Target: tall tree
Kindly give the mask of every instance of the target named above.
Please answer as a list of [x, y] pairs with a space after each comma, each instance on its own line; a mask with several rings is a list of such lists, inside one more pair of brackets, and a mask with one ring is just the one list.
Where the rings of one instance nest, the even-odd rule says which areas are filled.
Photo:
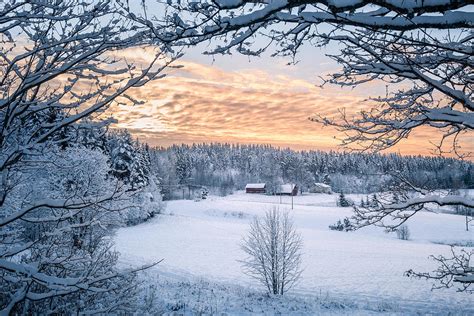
[[78, 129], [87, 125], [86, 119], [96, 119], [110, 106], [116, 104], [135, 104], [141, 102], [126, 94], [130, 89], [137, 88], [156, 78], [173, 59], [165, 55], [165, 47], [150, 49], [156, 53], [149, 64], [132, 64], [126, 60], [124, 49], [135, 47], [156, 47], [160, 44], [149, 30], [130, 19], [135, 14], [121, 1], [42, 0], [38, 1], [9, 1], [0, 3], [0, 288], [0, 314], [59, 313], [106, 313], [121, 310], [131, 299], [124, 294], [134, 285], [130, 282], [130, 275], [115, 269], [116, 255], [99, 232], [105, 218], [121, 206], [113, 203], [122, 196], [119, 185], [113, 185], [104, 179], [103, 155], [99, 150], [85, 149], [74, 143]]

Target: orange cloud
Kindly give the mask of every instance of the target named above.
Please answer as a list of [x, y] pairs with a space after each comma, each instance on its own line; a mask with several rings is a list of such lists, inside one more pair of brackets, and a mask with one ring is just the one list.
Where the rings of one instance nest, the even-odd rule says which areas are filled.
[[[309, 121], [307, 117], [317, 114], [334, 117], [338, 108], [346, 108], [352, 113], [369, 107], [364, 100], [370, 95], [370, 91], [356, 91], [331, 87], [320, 89], [311, 82], [285, 75], [272, 75], [264, 70], [248, 69], [233, 71], [225, 71], [214, 66], [208, 66], [188, 61], [177, 61], [185, 67], [172, 70], [166, 78], [152, 82], [134, 91], [135, 96], [146, 101], [144, 105], [131, 107], [127, 106], [117, 106], [112, 109], [114, 117], [118, 119], [116, 127], [129, 129], [134, 135], [151, 144], [166, 146], [175, 143], [215, 142], [264, 143], [300, 149], [304, 148], [337, 149], [343, 135], [331, 128], [323, 128], [319, 125]], [[429, 154], [433, 147], [428, 141], [440, 141], [427, 130], [421, 130], [392, 150], [407, 154]], [[473, 144], [467, 143], [468, 149], [472, 151]], [[141, 60], [147, 55], [140, 55]], [[371, 89], [368, 84], [365, 89]]]

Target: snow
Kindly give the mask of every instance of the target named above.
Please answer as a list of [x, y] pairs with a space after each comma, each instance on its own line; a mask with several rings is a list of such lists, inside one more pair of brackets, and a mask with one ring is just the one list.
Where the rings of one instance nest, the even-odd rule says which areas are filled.
[[282, 184], [284, 185], [280, 185], [280, 187], [278, 193], [289, 194], [291, 194], [293, 191], [296, 185], [294, 184]]
[[265, 183], [250, 183], [248, 184], [247, 184], [245, 188], [248, 189], [264, 189], [266, 185]]
[[323, 183], [315, 183], [314, 185], [315, 187], [319, 187], [329, 189], [330, 189], [332, 188], [328, 185]]
[[[428, 259], [430, 255], [450, 255], [450, 248], [445, 244], [452, 243], [465, 244], [474, 241], [474, 231], [464, 231], [464, 217], [455, 215], [427, 212], [421, 212], [408, 222], [412, 240], [407, 241], [399, 240], [393, 232], [389, 234], [378, 228], [370, 227], [354, 232], [331, 231], [327, 226], [351, 214], [351, 209], [335, 207], [335, 195], [319, 194], [294, 196], [294, 210], [290, 209], [291, 197], [281, 197], [261, 195], [247, 195], [240, 191], [236, 194], [225, 197], [212, 197], [199, 203], [186, 200], [170, 201], [164, 214], [142, 225], [120, 229], [115, 237], [116, 248], [121, 254], [121, 263], [126, 266], [139, 266], [164, 258], [159, 266], [152, 268], [153, 272], [175, 285], [175, 291], [179, 281], [194, 284], [202, 282], [214, 282], [220, 286], [229, 288], [230, 293], [239, 287], [261, 294], [265, 290], [243, 273], [239, 261], [245, 256], [239, 245], [249, 228], [249, 221], [256, 215], [262, 215], [266, 210], [276, 206], [282, 209], [289, 209], [294, 217], [295, 224], [303, 239], [303, 272], [301, 280], [289, 294], [300, 299], [315, 299], [323, 294], [337, 301], [342, 301], [349, 306], [377, 306], [396, 313], [430, 312], [449, 313], [474, 313], [473, 296], [465, 293], [458, 293], [453, 289], [431, 291], [431, 281], [406, 278], [403, 273], [409, 269], [426, 272], [436, 269], [436, 263]], [[351, 199], [360, 200], [361, 196], [347, 195]], [[234, 294], [236, 301], [240, 297]]]
[[310, 188], [310, 192], [315, 193], [325, 193], [330, 194], [332, 193], [332, 189], [331, 186], [328, 185], [323, 183], [314, 183], [314, 185]]

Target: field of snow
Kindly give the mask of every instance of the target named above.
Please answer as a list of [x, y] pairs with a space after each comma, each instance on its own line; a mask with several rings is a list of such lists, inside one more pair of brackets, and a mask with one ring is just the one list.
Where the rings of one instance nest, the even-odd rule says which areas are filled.
[[[289, 294], [299, 298], [314, 299], [324, 297], [337, 301], [352, 302], [360, 306], [377, 306], [376, 310], [384, 310], [401, 313], [437, 313], [474, 314], [474, 296], [449, 289], [431, 291], [431, 282], [404, 277], [404, 272], [409, 269], [417, 271], [432, 271], [437, 265], [427, 257], [433, 254], [449, 255], [450, 249], [447, 243], [474, 243], [474, 231], [464, 231], [464, 217], [455, 215], [424, 212], [418, 214], [407, 223], [412, 237], [409, 241], [398, 240], [395, 233], [386, 233], [380, 228], [371, 227], [354, 232], [331, 231], [327, 226], [351, 214], [351, 208], [340, 208], [335, 206], [336, 195], [307, 195], [294, 197], [294, 210], [290, 205], [291, 197], [279, 197], [238, 193], [225, 197], [211, 197], [206, 200], [198, 202], [187, 200], [169, 201], [165, 213], [144, 224], [119, 230], [115, 238], [116, 248], [121, 254], [122, 265], [136, 266], [163, 259], [162, 263], [153, 268], [160, 278], [178, 282], [195, 282], [204, 280], [217, 283], [223, 286], [235, 286], [264, 292], [262, 287], [243, 273], [239, 261], [245, 257], [240, 247], [241, 240], [248, 230], [250, 220], [273, 207], [290, 210], [304, 243], [303, 265], [304, 269], [301, 280]], [[349, 196], [357, 202], [361, 199], [357, 196]]]

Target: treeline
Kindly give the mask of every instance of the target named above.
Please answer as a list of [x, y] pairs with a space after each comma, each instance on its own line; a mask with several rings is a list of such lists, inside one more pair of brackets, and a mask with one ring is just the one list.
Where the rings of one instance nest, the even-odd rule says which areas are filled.
[[157, 174], [164, 187], [184, 185], [201, 185], [216, 190], [223, 195], [228, 194], [235, 190], [243, 189], [247, 183], [265, 182], [270, 192], [283, 183], [296, 183], [301, 191], [306, 191], [316, 182], [330, 184], [334, 192], [357, 193], [369, 193], [383, 190], [397, 181], [393, 174], [401, 176], [415, 185], [433, 189], [454, 188], [474, 188], [474, 171], [472, 163], [449, 158], [416, 156], [403, 156], [396, 154], [343, 153], [332, 151], [299, 151], [277, 148], [267, 145], [236, 145], [215, 143], [217, 144], [176, 145], [166, 148], [156, 148], [151, 151], [151, 167]]

